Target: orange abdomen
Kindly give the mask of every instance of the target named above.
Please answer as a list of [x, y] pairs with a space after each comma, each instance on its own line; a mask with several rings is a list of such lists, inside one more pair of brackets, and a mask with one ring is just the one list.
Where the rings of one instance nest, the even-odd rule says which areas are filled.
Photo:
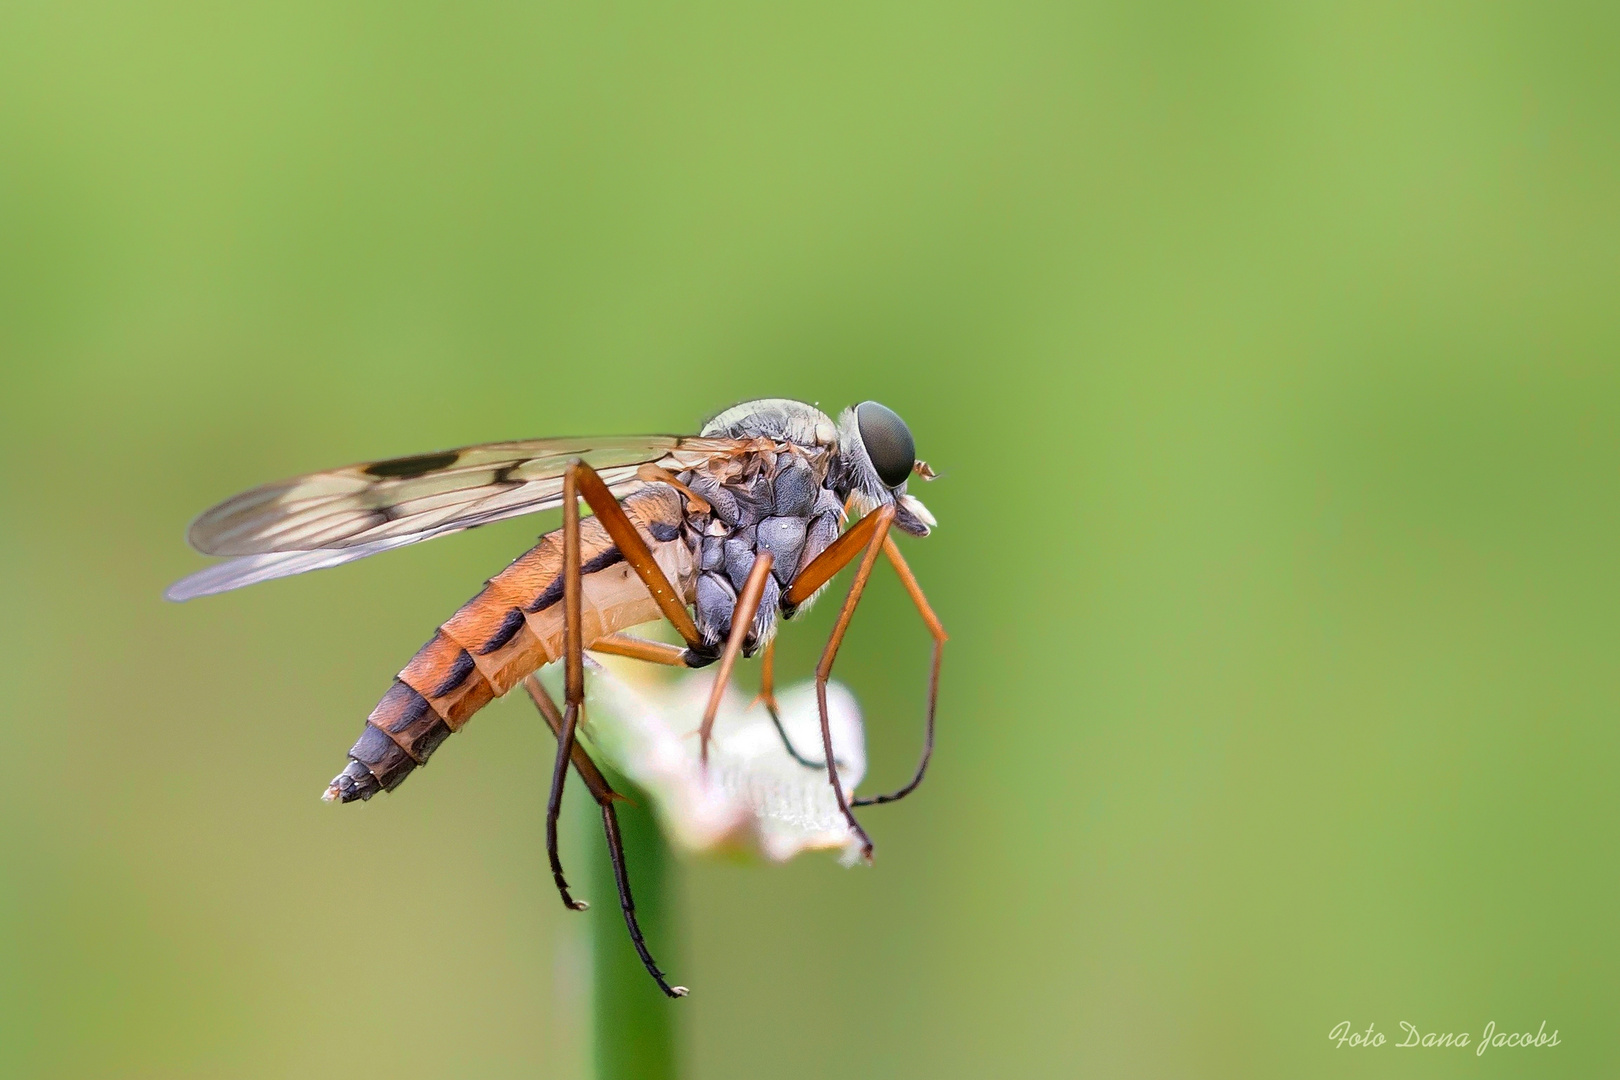
[[[330, 783], [325, 798], [349, 802], [395, 787], [492, 698], [503, 695], [527, 675], [563, 655], [562, 535], [559, 529], [547, 535], [495, 577], [443, 624], [405, 667], [369, 717], [361, 737], [350, 751], [350, 764]], [[614, 546], [595, 517], [581, 520], [582, 636], [586, 647], [602, 636], [661, 617], [653, 597]], [[684, 500], [674, 489], [657, 483], [629, 496], [621, 503], [664, 571], [690, 604], [694, 580], [693, 546], [682, 534]]]

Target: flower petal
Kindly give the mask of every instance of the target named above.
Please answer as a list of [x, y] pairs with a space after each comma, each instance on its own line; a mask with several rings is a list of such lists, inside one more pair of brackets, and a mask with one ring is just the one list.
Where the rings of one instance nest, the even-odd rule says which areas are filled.
[[[842, 849], [845, 863], [858, 860], [860, 845], [841, 813], [824, 768], [807, 766], [791, 757], [763, 705], [749, 703], [732, 687], [723, 695], [711, 738], [707, 770], [700, 761], [698, 729], [715, 676], [713, 671], [689, 672], [669, 677], [628, 660], [588, 658], [586, 709], [580, 735], [601, 762], [623, 774], [651, 798], [669, 840], [690, 851], [747, 848], [782, 862], [805, 850]], [[840, 778], [847, 795], [861, 782], [865, 769], [864, 735], [858, 706], [847, 688], [832, 682], [827, 689], [829, 724]], [[796, 752], [811, 763], [824, 760], [814, 683], [804, 682], [778, 693], [779, 716]], [[547, 671], [552, 683], [561, 672]]]

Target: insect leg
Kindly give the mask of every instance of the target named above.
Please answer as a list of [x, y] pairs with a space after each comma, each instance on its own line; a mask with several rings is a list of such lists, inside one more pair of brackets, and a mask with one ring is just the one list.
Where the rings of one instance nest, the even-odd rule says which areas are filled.
[[[646, 969], [663, 991], [670, 997], [682, 997], [688, 993], [687, 988], [669, 984], [648, 950], [637, 920], [626, 869], [622, 841], [614, 801], [624, 798], [614, 791], [590, 757], [576, 741], [571, 756], [573, 766], [587, 786], [600, 809], [622, 911], [633, 944]], [[555, 735], [561, 738], [565, 718], [538, 680], [532, 674], [524, 678], [523, 685]]]
[[687, 498], [688, 508], [705, 512], [711, 508], [711, 504], [693, 491], [668, 470], [652, 464], [647, 464], [640, 467], [637, 471], [638, 478], [650, 482], [658, 482], [667, 484], [682, 492]]
[[[669, 984], [648, 950], [637, 920], [626, 869], [623, 849], [614, 802], [623, 798], [615, 792], [592, 760], [576, 741], [570, 759], [600, 808], [622, 910], [632, 942], [648, 972], [666, 994], [672, 997], [686, 996], [686, 988]], [[523, 680], [525, 688], [555, 734], [560, 738], [564, 727], [564, 716], [534, 676], [530, 675]]]
[[[698, 666], [688, 650], [622, 633], [616, 633], [595, 639], [590, 650], [668, 666], [688, 668]], [[795, 749], [782, 723], [774, 694], [774, 637], [764, 647], [762, 663], [762, 686], [756, 702], [764, 705], [788, 754], [796, 761], [805, 767], [818, 770], [825, 767], [825, 761], [810, 761]]]
[[826, 767], [825, 761], [812, 761], [801, 755], [793, 745], [780, 718], [779, 711], [774, 695], [774, 652], [775, 642], [774, 637], [764, 648], [761, 667], [761, 688], [755, 703], [763, 704], [787, 753], [799, 764], [812, 769], [821, 769]]
[[598, 638], [591, 644], [591, 651], [605, 653], [673, 667], [689, 667], [698, 666], [688, 650], [623, 633], [613, 633]]
[[586, 500], [624, 558], [646, 585], [663, 614], [679, 633], [689, 648], [696, 650], [702, 648], [702, 639], [682, 597], [658, 565], [635, 526], [594, 469], [580, 460], [574, 464], [567, 477]]
[[886, 505], [864, 517], [840, 536], [797, 574], [793, 582], [782, 594], [782, 606], [785, 616], [791, 614], [868, 546], [873, 532], [881, 527], [885, 533], [894, 516], [894, 507]]
[[554, 879], [565, 906], [573, 910], [585, 910], [588, 905], [571, 897], [560, 860], [557, 827], [568, 766], [575, 744], [575, 732], [583, 700], [582, 595], [577, 467], [565, 472], [563, 511], [563, 574], [565, 618], [564, 648], [565, 684], [565, 707], [557, 738], [557, 749], [547, 806], [546, 829], [547, 852]]
[[943, 645], [947, 639], [947, 635], [893, 539], [886, 536], [883, 545], [884, 552], [898, 575], [933, 638], [933, 646], [925, 724], [924, 744], [920, 759], [912, 779], [902, 787], [891, 793], [854, 799], [852, 806], [878, 805], [899, 800], [909, 794], [921, 783], [930, 761], [934, 745], [936, 707]]
[[826, 695], [826, 688], [837, 652], [872, 570], [895, 513], [893, 505], [885, 505], [867, 516], [845, 533], [801, 572], [785, 598], [801, 601], [850, 562], [858, 551], [864, 551], [856, 575], [816, 669], [816, 689], [823, 746], [828, 774], [839, 807], [862, 843], [862, 857], [870, 862], [873, 848], [870, 838], [856, 819], [843, 790], [834, 759]]
[[686, 996], [689, 992], [688, 987], [669, 984], [648, 950], [636, 919], [616, 812], [611, 799], [600, 803], [603, 825], [622, 911], [634, 946], [644, 966], [663, 992], [672, 999]]
[[751, 628], [769, 577], [773, 556], [766, 550], [757, 554], [732, 612], [730, 632], [720, 660], [720, 666], [703, 717], [700, 729], [700, 759], [706, 767], [709, 741], [717, 710], [736, 659]]
[[[667, 666], [686, 668], [698, 666], [689, 651], [660, 642], [651, 641], [628, 634], [616, 633], [595, 639], [590, 651], [610, 654]], [[782, 723], [774, 696], [774, 650], [775, 642], [773, 637], [764, 647], [762, 663], [762, 686], [756, 702], [764, 705], [788, 754], [796, 761], [805, 767], [818, 770], [825, 767], [825, 761], [810, 761], [795, 749]]]
[[563, 525], [563, 575], [565, 618], [564, 650], [565, 670], [565, 709], [547, 811], [547, 848], [553, 875], [565, 905], [582, 911], [584, 904], [571, 898], [561, 866], [557, 842], [557, 823], [570, 755], [584, 698], [583, 680], [582, 593], [578, 498], [584, 497], [624, 558], [640, 577], [661, 610], [687, 643], [687, 652], [698, 659], [704, 652], [702, 640], [683, 600], [655, 560], [635, 526], [593, 468], [578, 459], [564, 472]]

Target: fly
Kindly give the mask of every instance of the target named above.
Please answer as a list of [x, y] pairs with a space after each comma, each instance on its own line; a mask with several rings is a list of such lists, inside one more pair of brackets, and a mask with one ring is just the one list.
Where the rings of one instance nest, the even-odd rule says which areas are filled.
[[[944, 630], [892, 538], [893, 531], [924, 537], [936, 521], [906, 488], [909, 478], [935, 475], [915, 455], [913, 436], [898, 414], [871, 400], [844, 411], [837, 421], [812, 406], [787, 399], [759, 399], [724, 410], [693, 436], [531, 440], [488, 444], [314, 473], [246, 491], [206, 511], [191, 524], [187, 540], [200, 552], [227, 558], [172, 585], [166, 596], [178, 602], [343, 563], [488, 523], [561, 506], [564, 523], [494, 577], [444, 624], [400, 672], [371, 715], [324, 798], [347, 803], [393, 789], [489, 701], [522, 683], [558, 739], [545, 822], [549, 865], [565, 906], [584, 910], [569, 890], [558, 854], [557, 821], [570, 762], [599, 805], [629, 934], [646, 968], [666, 995], [685, 996], [659, 971], [635, 920], [611, 787], [575, 738], [584, 699], [583, 653], [587, 650], [681, 668], [721, 665], [699, 729], [704, 762], [715, 716], [736, 659], [762, 653], [762, 699], [790, 755], [807, 767], [826, 769], [838, 806], [870, 861], [873, 846], [852, 808], [895, 801], [919, 786], [931, 756]], [[825, 690], [841, 642], [880, 553], [892, 564], [933, 638], [923, 749], [911, 781], [892, 793], [852, 800], [843, 790], [833, 757]], [[805, 610], [836, 573], [853, 562], [858, 567], [816, 671], [823, 748], [820, 762], [801, 755], [788, 741], [774, 700], [773, 655], [776, 624]], [[559, 709], [533, 673], [558, 658], [564, 661], [564, 704]], [[661, 619], [670, 622], [685, 643], [675, 647], [624, 632]], [[581, 520], [581, 498], [595, 515]]]

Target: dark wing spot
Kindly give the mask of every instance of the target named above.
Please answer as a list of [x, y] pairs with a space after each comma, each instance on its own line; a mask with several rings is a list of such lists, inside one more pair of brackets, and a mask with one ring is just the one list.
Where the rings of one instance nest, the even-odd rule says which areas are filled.
[[438, 453], [399, 458], [377, 462], [367, 466], [363, 471], [369, 475], [381, 478], [413, 478], [451, 466], [459, 459], [459, 451], [447, 451]]
[[668, 542], [677, 538], [681, 534], [678, 526], [659, 521], [654, 521], [648, 525], [648, 530], [655, 540], [662, 542]]
[[[487, 655], [507, 645], [524, 625], [524, 614], [522, 610], [515, 607], [509, 610], [497, 630], [479, 649], [479, 655]], [[469, 669], [472, 664], [471, 658], [464, 653]], [[456, 666], [461, 666], [459, 657]]]
[[[459, 652], [449, 672], [439, 685], [434, 688], [431, 695], [435, 699], [455, 691], [475, 668], [474, 662], [468, 651], [464, 649]], [[518, 615], [521, 624], [521, 612], [513, 612]]]

